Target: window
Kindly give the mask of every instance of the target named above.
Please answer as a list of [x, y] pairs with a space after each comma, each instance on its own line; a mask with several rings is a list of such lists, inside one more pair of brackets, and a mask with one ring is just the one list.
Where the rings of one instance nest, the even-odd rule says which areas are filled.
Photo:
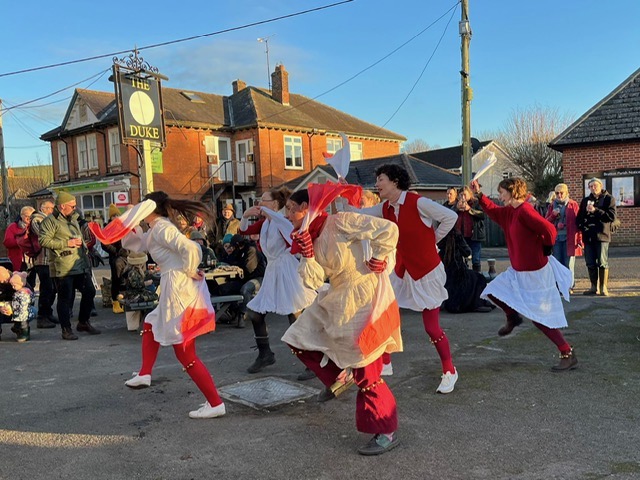
[[67, 146], [64, 141], [59, 141], [57, 145], [58, 151], [58, 167], [60, 175], [64, 175], [68, 174], [69, 170], [68, 165]]
[[285, 158], [285, 169], [303, 169], [302, 144], [302, 137], [284, 136]]
[[363, 147], [361, 142], [351, 142], [349, 143], [350, 147], [350, 156], [352, 161], [358, 160], [362, 160], [363, 158]]
[[109, 161], [111, 166], [117, 166], [121, 165], [121, 157], [120, 142], [119, 133], [117, 128], [113, 128], [108, 131], [109, 145], [109, 151], [110, 157]]
[[225, 162], [231, 160], [230, 149], [230, 139], [226, 138], [218, 137], [218, 157], [220, 162]]
[[88, 169], [98, 169], [97, 141], [95, 133], [87, 136], [88, 144]]
[[335, 154], [336, 152], [342, 148], [342, 140], [338, 138], [327, 138], [327, 153], [331, 154]]
[[88, 155], [86, 138], [84, 137], [77, 138], [78, 162], [78, 171], [84, 171], [88, 170]]

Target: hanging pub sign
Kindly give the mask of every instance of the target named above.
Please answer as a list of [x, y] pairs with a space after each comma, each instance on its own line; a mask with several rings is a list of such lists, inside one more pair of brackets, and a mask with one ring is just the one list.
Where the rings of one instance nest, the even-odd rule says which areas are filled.
[[113, 63], [113, 72], [118, 110], [120, 135], [122, 144], [138, 144], [146, 139], [162, 146], [166, 146], [165, 139], [164, 123], [160, 75], [141, 69], [134, 69]]

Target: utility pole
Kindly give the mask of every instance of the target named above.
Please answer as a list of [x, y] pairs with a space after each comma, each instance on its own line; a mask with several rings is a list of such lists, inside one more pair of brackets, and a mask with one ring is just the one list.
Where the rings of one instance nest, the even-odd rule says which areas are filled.
[[8, 178], [5, 161], [3, 130], [2, 101], [0, 98], [0, 171], [2, 178], [2, 187], [3, 199], [4, 207], [3, 218], [8, 224], [9, 214], [9, 194]]
[[471, 123], [470, 107], [473, 95], [470, 85], [470, 70], [469, 49], [472, 33], [468, 17], [468, 0], [461, 0], [461, 20], [459, 24], [459, 31], [461, 38], [461, 51], [462, 67], [460, 72], [461, 78], [462, 123], [462, 171], [463, 185], [467, 185], [471, 181], [472, 166]]

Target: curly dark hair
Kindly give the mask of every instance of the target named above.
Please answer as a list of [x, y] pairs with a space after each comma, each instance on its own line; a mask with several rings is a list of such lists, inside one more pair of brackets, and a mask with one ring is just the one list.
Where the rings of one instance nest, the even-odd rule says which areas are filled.
[[377, 168], [375, 172], [376, 177], [382, 174], [384, 174], [388, 177], [390, 181], [396, 183], [398, 189], [405, 191], [409, 190], [411, 183], [408, 172], [402, 167], [398, 165], [392, 164], [386, 164]]
[[188, 219], [193, 219], [196, 215], [206, 221], [215, 222], [215, 215], [212, 209], [208, 208], [204, 203], [198, 201], [173, 199], [162, 191], [156, 191], [148, 194], [143, 198], [152, 200], [156, 202], [156, 208], [153, 212], [159, 215], [170, 219], [175, 222], [180, 215]]

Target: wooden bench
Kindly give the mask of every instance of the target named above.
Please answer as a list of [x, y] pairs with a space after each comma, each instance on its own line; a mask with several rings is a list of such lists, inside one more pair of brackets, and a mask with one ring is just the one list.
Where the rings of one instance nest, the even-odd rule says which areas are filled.
[[[211, 296], [211, 302], [215, 309], [216, 313], [216, 318], [217, 320], [224, 316], [231, 306], [240, 304], [245, 298], [241, 295], [224, 295], [220, 296]], [[242, 318], [243, 314], [237, 314], [231, 318], [230, 324], [240, 327], [244, 322]]]

